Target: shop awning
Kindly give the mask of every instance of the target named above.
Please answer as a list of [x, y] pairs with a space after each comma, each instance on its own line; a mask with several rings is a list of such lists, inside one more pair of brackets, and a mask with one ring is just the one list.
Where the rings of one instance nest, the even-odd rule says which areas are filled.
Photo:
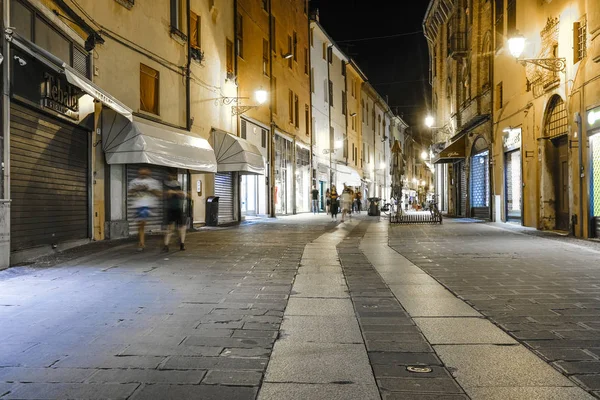
[[217, 172], [217, 164], [214, 152], [207, 140], [192, 133], [149, 121], [136, 118], [132, 121], [110, 109], [103, 109], [101, 121], [102, 137], [102, 146], [105, 153], [105, 157], [108, 164], [133, 164], [144, 163], [211, 173]]
[[218, 172], [239, 172], [249, 174], [265, 174], [265, 161], [260, 151], [257, 147], [246, 140], [218, 129], [212, 129], [212, 141], [217, 162], [217, 168]]
[[464, 159], [465, 157], [466, 135], [463, 134], [456, 140], [448, 145], [439, 153], [433, 157], [433, 163], [435, 164], [450, 163]]
[[334, 169], [337, 173], [337, 185], [340, 186], [340, 191], [344, 183], [348, 186], [357, 187], [362, 185], [362, 181], [360, 176], [358, 172], [354, 169], [348, 166], [340, 164], [334, 165]]
[[19, 37], [15, 32], [11, 39], [11, 43], [23, 51], [60, 73], [63, 73], [70, 84], [76, 86], [86, 93], [131, 121], [132, 119], [132, 110], [78, 72], [63, 61], [37, 45]]

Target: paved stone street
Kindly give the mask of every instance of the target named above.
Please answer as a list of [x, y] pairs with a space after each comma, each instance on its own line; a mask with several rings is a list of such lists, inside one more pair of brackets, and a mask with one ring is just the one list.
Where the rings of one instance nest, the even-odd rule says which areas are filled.
[[186, 252], [159, 253], [160, 245], [139, 254], [129, 242], [47, 268], [13, 268], [0, 273], [0, 399], [323, 399], [340, 400], [413, 399], [547, 399], [564, 400], [593, 399], [589, 393], [597, 390], [600, 340], [598, 316], [600, 312], [599, 253], [566, 242], [524, 235], [485, 224], [445, 221], [444, 226], [394, 226], [363, 214], [345, 223], [334, 223], [326, 216], [303, 215], [252, 222], [235, 227], [206, 229], [189, 235]]

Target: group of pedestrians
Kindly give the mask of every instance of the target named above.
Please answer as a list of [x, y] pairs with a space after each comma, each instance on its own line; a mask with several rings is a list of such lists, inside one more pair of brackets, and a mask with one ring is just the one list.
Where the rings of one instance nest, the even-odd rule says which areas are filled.
[[[342, 213], [341, 222], [344, 222], [347, 215], [350, 219], [352, 212], [360, 212], [361, 208], [361, 194], [357, 191], [356, 193], [349, 187], [344, 184], [344, 188], [341, 194], [338, 194], [336, 186], [332, 184], [331, 189], [327, 189], [325, 194], [326, 204], [326, 213], [331, 216], [332, 220], [337, 220], [337, 217], [340, 212]], [[319, 214], [319, 192], [314, 185], [311, 192], [312, 204], [312, 210], [314, 214]]]
[[138, 224], [138, 251], [143, 251], [145, 247], [145, 229], [148, 219], [153, 216], [158, 205], [158, 199], [163, 197], [165, 204], [166, 223], [167, 227], [164, 238], [163, 252], [168, 252], [171, 238], [173, 234], [173, 230], [177, 229], [179, 234], [180, 244], [180, 250], [185, 250], [185, 240], [187, 223], [183, 210], [186, 194], [177, 178], [177, 174], [173, 173], [169, 174], [169, 179], [161, 183], [152, 177], [151, 172], [148, 168], [143, 167], [138, 170], [138, 177], [131, 181], [128, 188], [128, 192], [134, 199], [135, 216]]

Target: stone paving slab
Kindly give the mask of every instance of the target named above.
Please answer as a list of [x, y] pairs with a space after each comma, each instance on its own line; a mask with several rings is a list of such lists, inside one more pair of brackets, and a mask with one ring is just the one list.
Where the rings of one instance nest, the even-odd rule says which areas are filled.
[[414, 320], [432, 345], [441, 344], [517, 344], [517, 341], [512, 338], [497, 327], [487, 320], [479, 318], [454, 318], [416, 318]]
[[344, 316], [332, 315], [319, 317], [313, 316], [299, 316], [291, 315], [285, 317], [282, 323], [280, 333], [281, 337], [305, 342], [326, 343], [352, 343], [356, 344], [363, 343], [363, 340], [359, 326], [354, 316]]
[[543, 388], [537, 387], [520, 388], [500, 387], [492, 388], [472, 388], [470, 392], [470, 396], [472, 400], [520, 400], [524, 399], [531, 400], [592, 400], [594, 397], [582, 391], [578, 388], [560, 387]]
[[381, 398], [375, 385], [337, 384], [308, 384], [286, 383], [274, 383], [266, 382], [262, 387], [258, 397], [259, 400], [280, 400], [284, 399], [289, 400], [326, 399], [329, 400], [380, 400]]
[[449, 218], [442, 226], [390, 226], [389, 231], [389, 245], [440, 282], [454, 294], [463, 299], [509, 334], [559, 370], [590, 391], [597, 390], [596, 382], [600, 372], [594, 365], [600, 358], [592, 349], [600, 346], [600, 326], [597, 322], [600, 315], [600, 271], [598, 261], [600, 253], [594, 246], [579, 246], [580, 241], [557, 238], [549, 239], [502, 229], [503, 224], [483, 224], [459, 223]]

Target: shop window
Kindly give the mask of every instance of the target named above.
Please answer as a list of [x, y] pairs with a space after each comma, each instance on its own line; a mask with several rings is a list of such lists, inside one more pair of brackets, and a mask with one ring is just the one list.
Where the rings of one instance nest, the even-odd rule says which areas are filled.
[[32, 42], [33, 33], [32, 24], [33, 13], [21, 3], [15, 0], [12, 0], [10, 5], [11, 7], [11, 26], [14, 27], [15, 31], [24, 38]]
[[189, 34], [190, 42], [190, 46], [195, 49], [201, 49], [201, 20], [200, 16], [190, 10], [190, 36]]
[[143, 64], [140, 64], [140, 110], [157, 115], [159, 115], [159, 72], [156, 70]]

